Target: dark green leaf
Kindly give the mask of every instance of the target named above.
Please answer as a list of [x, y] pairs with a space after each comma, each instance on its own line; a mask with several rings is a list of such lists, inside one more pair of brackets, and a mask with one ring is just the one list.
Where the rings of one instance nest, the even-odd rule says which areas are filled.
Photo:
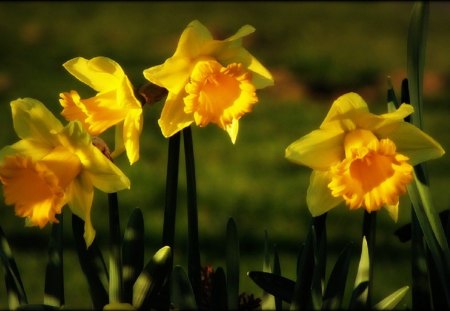
[[406, 286], [397, 290], [385, 298], [374, 306], [373, 309], [378, 310], [389, 310], [394, 309], [403, 298], [406, 294], [410, 287]]
[[158, 250], [140, 274], [135, 283], [133, 289], [133, 296], [132, 305], [139, 309], [148, 310], [152, 303], [157, 303], [153, 300], [159, 293], [160, 290], [167, 280], [171, 269], [172, 261], [172, 254], [170, 246], [165, 246]]
[[87, 280], [90, 293], [94, 309], [102, 309], [109, 302], [107, 289], [109, 280], [106, 265], [100, 250], [95, 239], [94, 240], [89, 248], [86, 248], [86, 244], [83, 236], [84, 232], [84, 221], [73, 213], [72, 216], [72, 227], [75, 243], [80, 265]]
[[60, 307], [64, 305], [64, 288], [63, 265], [63, 214], [56, 215], [59, 222], [52, 224], [52, 230], [51, 232], [48, 250], [48, 260], [45, 277], [44, 302], [45, 305], [50, 305], [56, 307]]
[[227, 223], [226, 246], [226, 271], [228, 307], [232, 310], [236, 310], [239, 305], [239, 287], [240, 261], [239, 242], [236, 225], [233, 218], [230, 218]]
[[351, 256], [351, 244], [348, 244], [340, 254], [332, 271], [328, 281], [324, 295], [322, 309], [326, 310], [330, 309], [334, 310], [342, 308], [342, 302], [345, 291]]
[[364, 237], [363, 235], [361, 252], [359, 264], [355, 281], [354, 287], [350, 301], [349, 308], [352, 309], [366, 309], [371, 306], [367, 306], [367, 299], [370, 273], [369, 272], [371, 263], [370, 260], [367, 242], [365, 235]]
[[228, 310], [228, 306], [227, 304], [228, 300], [227, 295], [227, 284], [224, 270], [219, 266], [215, 271], [213, 276], [212, 287], [212, 303], [211, 310], [219, 311], [220, 310]]
[[287, 302], [291, 304], [293, 295], [296, 282], [276, 274], [260, 271], [251, 271], [246, 274], [258, 285], [258, 286], [268, 293], [272, 294], [274, 296]]
[[171, 298], [174, 308], [178, 310], [193, 310], [198, 309], [192, 287], [187, 275], [183, 268], [177, 264], [174, 269], [171, 275]]
[[0, 228], [0, 256], [3, 266], [5, 270], [5, 279], [6, 287], [8, 295], [8, 305], [10, 309], [14, 309], [20, 304], [27, 304], [27, 299], [26, 294], [20, 276], [17, 266], [10, 247], [5, 235], [1, 227]]
[[124, 302], [132, 303], [133, 286], [137, 278], [143, 269], [144, 261], [144, 222], [142, 212], [139, 208], [135, 208], [131, 214], [126, 228], [124, 234], [122, 249], [123, 287], [123, 296]]

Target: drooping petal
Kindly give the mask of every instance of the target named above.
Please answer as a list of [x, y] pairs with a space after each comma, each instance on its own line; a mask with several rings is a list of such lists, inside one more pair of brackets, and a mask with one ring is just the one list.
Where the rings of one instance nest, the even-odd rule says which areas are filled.
[[344, 200], [340, 197], [333, 197], [329, 188], [328, 189], [328, 185], [331, 181], [329, 171], [318, 171], [314, 170], [311, 174], [310, 179], [310, 183], [308, 188], [306, 197], [307, 205], [313, 217], [319, 216], [327, 212], [342, 202]]
[[123, 124], [123, 140], [127, 155], [130, 165], [136, 162], [139, 158], [139, 149], [140, 151], [139, 142], [139, 138], [142, 131], [143, 125], [142, 110], [138, 109], [131, 109], [128, 113]]
[[399, 203], [398, 203], [394, 205], [385, 205], [385, 207], [390, 217], [396, 222], [398, 221], [398, 211]]
[[438, 158], [445, 154], [445, 152], [441, 145], [430, 136], [413, 125], [406, 122], [394, 122], [396, 123], [391, 123], [376, 130], [376, 135], [381, 138], [387, 137], [393, 141], [397, 147], [398, 152], [408, 157], [412, 166], [422, 162]]
[[344, 155], [344, 151], [343, 142], [345, 133], [341, 131], [329, 130], [315, 130], [310, 133], [302, 137], [287, 147], [285, 153], [285, 157], [289, 160], [295, 163], [307, 166], [315, 170], [327, 170], [335, 163], [340, 161]]
[[184, 105], [183, 98], [185, 94], [173, 94], [169, 93], [163, 108], [160, 119], [157, 121], [160, 127], [163, 135], [167, 138], [173, 135], [194, 122], [194, 118], [192, 114], [185, 114], [183, 107]]
[[[97, 188], [104, 192], [110, 193], [130, 188], [130, 181], [119, 168], [115, 165], [98, 149], [93, 145], [90, 137], [87, 133], [83, 131], [81, 124], [78, 122], [70, 122], [64, 129], [61, 134], [61, 140], [62, 144], [71, 149], [79, 158], [82, 164], [83, 168], [82, 174], [87, 174], [91, 180], [92, 184]], [[63, 138], [67, 139], [64, 142]]]
[[235, 144], [239, 128], [239, 121], [235, 119], [234, 119], [231, 124], [227, 125], [226, 130], [229, 135], [231, 140], [233, 144]]
[[372, 113], [368, 112], [361, 113], [355, 116], [356, 117], [354, 121], [358, 128], [363, 128], [375, 132], [380, 128], [384, 127], [392, 123], [404, 122], [404, 118], [405, 118], [415, 111], [412, 106], [408, 104], [402, 104], [399, 108], [392, 112], [380, 115], [376, 115]]
[[111, 59], [104, 57], [96, 57], [89, 60], [82, 57], [79, 57], [72, 59], [63, 64], [64, 68], [75, 77], [82, 82], [86, 84], [98, 92], [102, 92], [111, 90], [117, 88], [118, 84], [121, 82], [125, 75], [120, 65]]
[[93, 201], [94, 192], [92, 183], [89, 178], [85, 174], [81, 174], [71, 183], [68, 190], [69, 196], [69, 200], [68, 204], [70, 209], [71, 209], [72, 213], [83, 219], [85, 223], [84, 232], [84, 237], [87, 248], [91, 245], [95, 237], [95, 230], [93, 227], [91, 220], [91, 209]]
[[30, 139], [47, 144], [53, 144], [55, 139], [53, 133], [59, 132], [62, 128], [62, 124], [60, 122], [40, 101], [30, 98], [22, 98], [11, 102], [12, 115], [14, 128], [18, 136], [22, 139]]

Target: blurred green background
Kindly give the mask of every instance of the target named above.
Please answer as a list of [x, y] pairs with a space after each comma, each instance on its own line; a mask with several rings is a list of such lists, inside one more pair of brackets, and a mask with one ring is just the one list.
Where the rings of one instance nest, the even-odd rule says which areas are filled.
[[[311, 170], [289, 163], [284, 157], [284, 150], [290, 143], [319, 126], [334, 99], [350, 90], [361, 94], [375, 113], [385, 112], [387, 76], [391, 77], [398, 96], [401, 80], [406, 76], [406, 41], [412, 2], [170, 2], [0, 2], [0, 147], [18, 141], [12, 126], [9, 102], [20, 97], [33, 97], [45, 103], [55, 114], [59, 114], [58, 93], [74, 89], [89, 97], [94, 93], [67, 73], [61, 64], [77, 55], [89, 58], [102, 55], [116, 60], [124, 69], [135, 86], [145, 83], [142, 70], [161, 63], [173, 54], [180, 34], [190, 21], [198, 19], [220, 40], [232, 35], [244, 24], [252, 24], [257, 31], [244, 39], [244, 46], [274, 74], [275, 86], [258, 91], [260, 100], [252, 113], [242, 117], [237, 143], [232, 145], [227, 134], [215, 126], [193, 129], [196, 166], [202, 265], [225, 266], [225, 257], [223, 244], [228, 217], [233, 217], [237, 224], [241, 250], [241, 290], [260, 296], [261, 291], [246, 275], [247, 270], [262, 270], [264, 231], [279, 250], [283, 276], [294, 279], [296, 258], [299, 246], [305, 239], [311, 217], [305, 204], [305, 195]], [[144, 109], [144, 129], [141, 139], [141, 160], [130, 168], [124, 156], [116, 162], [132, 181], [132, 189], [119, 193], [122, 230], [133, 208], [138, 207], [144, 212], [146, 235], [146, 263], [160, 246], [164, 205], [167, 141], [160, 133], [157, 122], [162, 105]], [[426, 130], [449, 151], [450, 47], [450, 3], [432, 2], [430, 8], [424, 87], [425, 107], [424, 125]], [[13, 208], [5, 205], [1, 196], [0, 223], [10, 242], [31, 303], [42, 303], [49, 229], [25, 228], [23, 220], [14, 216]], [[410, 282], [410, 243], [399, 243], [393, 232], [409, 220], [410, 207], [406, 199], [402, 201], [399, 222], [394, 224], [384, 211], [378, 214], [374, 270], [375, 302]], [[350, 211], [342, 205], [328, 215], [329, 267], [333, 265], [337, 255], [348, 242], [355, 243], [355, 261], [359, 251], [363, 211]], [[74, 251], [69, 209], [65, 209], [65, 287], [67, 308], [90, 308], [87, 287]], [[450, 160], [446, 156], [429, 163], [433, 200], [440, 211], [449, 207], [448, 180]], [[181, 155], [175, 258], [175, 264], [186, 266], [186, 214], [184, 162]], [[98, 239], [104, 247], [104, 256], [108, 257], [107, 203], [105, 194], [97, 191], [92, 213]], [[0, 282], [0, 308], [6, 308], [5, 286]], [[409, 293], [401, 307], [410, 306]], [[351, 269], [349, 279], [353, 282], [355, 269]], [[108, 133], [104, 138], [111, 142], [112, 134]]]

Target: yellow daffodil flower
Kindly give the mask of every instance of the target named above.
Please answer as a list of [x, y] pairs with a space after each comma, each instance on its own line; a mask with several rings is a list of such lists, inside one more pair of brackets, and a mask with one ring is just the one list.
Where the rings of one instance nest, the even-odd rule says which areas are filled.
[[63, 107], [62, 115], [69, 121], [77, 120], [81, 122], [86, 130], [93, 136], [99, 135], [112, 126], [116, 126], [116, 134], [115, 149], [111, 157], [116, 157], [125, 150], [131, 165], [139, 159], [139, 138], [143, 128], [142, 106], [138, 99], [135, 97], [132, 85], [119, 64], [112, 60], [106, 57], [96, 57], [89, 60], [81, 57], [77, 57], [68, 61], [62, 65], [72, 75], [98, 92], [96, 96], [86, 99], [81, 99], [79, 94], [75, 91], [60, 93], [60, 102]]
[[308, 207], [313, 216], [318, 216], [344, 202], [352, 209], [363, 208], [369, 212], [379, 211], [384, 205], [395, 222], [398, 216], [399, 197], [406, 192], [407, 186], [413, 179], [413, 166], [424, 161], [440, 157], [445, 153], [442, 147], [431, 137], [403, 119], [413, 112], [413, 106], [404, 103], [394, 112], [378, 115], [370, 113], [364, 100], [357, 93], [347, 93], [336, 100], [318, 130], [313, 131], [294, 142], [286, 148], [286, 158], [295, 163], [307, 166], [313, 169], [306, 198]]
[[3, 185], [4, 197], [6, 204], [15, 206], [15, 211], [18, 216], [27, 218], [27, 223], [42, 228], [49, 222], [57, 222], [55, 215], [60, 213], [64, 205], [68, 204], [73, 213], [85, 220], [85, 231], [84, 236], [87, 246], [91, 244], [95, 236], [95, 231], [91, 223], [90, 212], [92, 204], [94, 187], [108, 193], [130, 188], [130, 181], [100, 150], [93, 145], [90, 135], [86, 132], [78, 121], [70, 122], [64, 127], [42, 103], [34, 99], [24, 98], [11, 102], [14, 129], [21, 140], [0, 150], [0, 180]]
[[168, 90], [168, 94], [160, 118], [158, 122], [164, 136], [169, 137], [193, 123], [202, 127], [210, 123], [215, 123], [221, 128], [227, 131], [234, 144], [238, 133], [238, 121], [245, 113], [250, 112], [258, 100], [255, 90], [273, 85], [273, 78], [266, 68], [242, 46], [242, 38], [250, 34], [255, 30], [252, 26], [246, 25], [239, 29], [236, 34], [224, 40], [215, 40], [207, 28], [195, 19], [189, 24], [180, 37], [175, 53], [162, 64], [144, 70], [144, 76], [149, 81]]

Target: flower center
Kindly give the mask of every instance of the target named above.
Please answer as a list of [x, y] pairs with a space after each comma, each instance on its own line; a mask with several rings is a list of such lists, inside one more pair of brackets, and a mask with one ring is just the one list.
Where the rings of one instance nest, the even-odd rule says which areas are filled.
[[214, 60], [200, 60], [195, 66], [190, 76], [190, 80], [185, 89], [188, 94], [184, 99], [185, 106], [183, 111], [188, 114], [193, 113], [195, 122], [199, 126], [205, 126], [211, 122], [216, 124], [224, 129], [234, 121], [232, 120], [237, 120], [246, 113], [251, 111], [252, 107], [258, 100], [255, 92], [255, 88], [251, 80], [251, 73], [244, 68], [241, 63], [233, 63], [225, 67]]
[[4, 195], [6, 204], [11, 205], [15, 205], [15, 211], [18, 216], [30, 218], [29, 219], [33, 225], [37, 225], [42, 228], [49, 222], [58, 222], [54, 215], [61, 213], [61, 209], [67, 202], [66, 189], [69, 184], [81, 170], [81, 164], [78, 158], [61, 147], [56, 148], [40, 161], [34, 161], [29, 157], [17, 155], [5, 157], [3, 164], [0, 167], [0, 180], [4, 187]]
[[331, 167], [331, 181], [328, 186], [331, 190], [332, 196], [337, 197], [342, 196], [351, 209], [355, 209], [363, 206], [369, 212], [378, 210], [385, 205], [397, 205], [399, 201], [399, 196], [405, 193], [407, 185], [413, 180], [413, 168], [408, 162], [409, 158], [396, 152], [396, 146], [390, 139], [383, 139], [379, 140], [371, 131], [360, 129], [351, 131], [347, 134], [344, 141], [345, 155], [345, 159]]

